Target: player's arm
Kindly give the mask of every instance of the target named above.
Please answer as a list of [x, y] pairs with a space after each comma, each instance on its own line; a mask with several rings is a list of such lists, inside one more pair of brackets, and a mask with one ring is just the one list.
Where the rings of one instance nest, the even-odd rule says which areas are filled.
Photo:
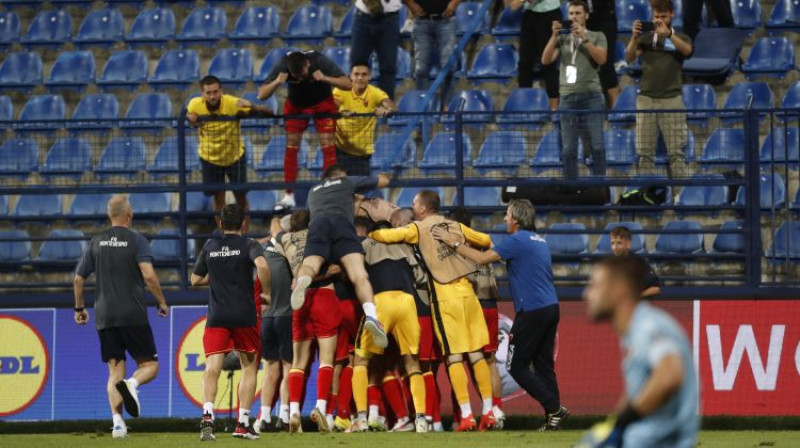
[[258, 91], [257, 98], [259, 101], [263, 101], [271, 97], [280, 86], [288, 81], [289, 76], [288, 73], [288, 68], [286, 68], [284, 63], [278, 63], [273, 69], [267, 77], [265, 81], [259, 89]]
[[413, 244], [418, 244], [418, 230], [416, 225], [412, 224], [400, 228], [382, 229], [371, 232], [368, 236], [378, 242], [386, 244], [402, 243]]
[[159, 280], [151, 263], [149, 262], [139, 262], [138, 264], [147, 288], [155, 297], [158, 304], [159, 311], [159, 315], [164, 316], [168, 314], [169, 307], [168, 306]]
[[268, 264], [264, 256], [259, 256], [253, 260], [256, 267], [256, 274], [261, 285], [261, 299], [264, 304], [269, 305], [271, 301], [270, 287], [271, 283], [271, 276]]
[[317, 81], [325, 83], [344, 90], [349, 90], [353, 87], [351, 81], [346, 75], [338, 76], [329, 76], [324, 73], [320, 70], [316, 70], [311, 76]]
[[193, 272], [190, 278], [190, 283], [191, 287], [195, 287], [204, 286], [209, 284], [208, 269], [206, 258], [207, 247], [209, 243], [207, 242], [197, 259]]
[[[431, 231], [434, 238], [454, 248], [457, 253], [474, 262], [480, 265], [487, 265], [501, 260], [500, 255], [492, 249], [481, 251], [467, 245], [458, 235], [453, 234], [442, 228], [436, 228]], [[473, 230], [468, 227], [462, 225], [462, 230], [467, 230], [472, 233], [472, 241], [465, 231], [466, 242], [477, 245], [481, 247], [488, 247], [492, 244], [489, 236]], [[488, 243], [484, 240], [479, 235], [485, 236]]]
[[462, 224], [460, 225], [461, 230], [465, 237], [467, 243], [474, 246], [484, 249], [490, 248], [492, 243], [491, 238], [489, 235], [482, 232], [476, 231], [469, 227]]
[[631, 400], [626, 408], [620, 415], [618, 420], [630, 420], [622, 422], [627, 424], [657, 412], [680, 388], [684, 379], [684, 370], [682, 360], [678, 354], [668, 354], [661, 359], [652, 370], [649, 378], [635, 398]]
[[245, 117], [254, 116], [274, 116], [274, 111], [269, 107], [265, 105], [261, 105], [255, 104], [245, 99], [238, 99], [236, 104], [237, 110], [236, 116], [241, 118]]
[[73, 281], [73, 285], [75, 305], [75, 314], [74, 319], [77, 324], [82, 325], [88, 323], [89, 316], [85, 308], [84, 292], [85, 286], [85, 279], [89, 277], [94, 270], [94, 260], [91, 249], [93, 243], [88, 243], [76, 269], [76, 273]]
[[209, 284], [209, 280], [208, 275], [204, 276], [196, 275], [198, 274], [193, 273], [191, 276], [190, 282], [192, 287], [194, 287], [205, 286]]
[[195, 126], [199, 119], [199, 115], [196, 110], [195, 106], [200, 99], [196, 98], [192, 99], [187, 107], [187, 112], [186, 117], [189, 122], [191, 126]]
[[396, 105], [387, 95], [379, 103], [375, 113], [377, 116], [382, 117], [389, 115], [397, 110]]

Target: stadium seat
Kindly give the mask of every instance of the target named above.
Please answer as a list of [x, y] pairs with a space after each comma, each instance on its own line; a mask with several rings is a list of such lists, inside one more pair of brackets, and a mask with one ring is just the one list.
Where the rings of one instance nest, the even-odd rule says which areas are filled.
[[35, 140], [31, 138], [13, 138], [5, 141], [0, 147], [0, 175], [24, 178], [28, 176], [37, 169], [38, 163], [38, 153], [39, 149]]
[[538, 144], [534, 157], [529, 161], [534, 173], [539, 174], [546, 170], [556, 168], [560, 169], [563, 165], [560, 157], [561, 149], [561, 135], [559, 129], [555, 129], [547, 132]]
[[442, 116], [441, 121], [445, 123], [455, 123], [455, 118], [453, 114], [460, 110], [463, 112], [462, 119], [462, 123], [469, 124], [477, 123], [484, 124], [492, 120], [493, 103], [489, 92], [485, 90], [477, 90], [463, 90], [453, 97], [448, 106], [449, 115]]
[[[255, 171], [261, 176], [269, 176], [284, 173], [284, 158], [286, 146], [286, 137], [283, 132], [277, 135], [273, 135], [269, 142], [268, 142], [255, 166]], [[308, 156], [311, 152], [311, 148], [307, 140], [303, 139], [301, 145], [298, 157], [298, 169], [306, 168]]]
[[508, 175], [513, 175], [520, 166], [524, 166], [527, 158], [527, 143], [524, 133], [519, 131], [494, 131], [485, 139], [480, 149], [479, 154], [473, 165], [479, 174], [485, 174], [492, 170], [499, 170]]
[[[179, 170], [178, 147], [178, 136], [170, 136], [164, 140], [160, 146], [152, 163], [148, 166], [147, 171], [152, 174], [157, 175], [177, 174]], [[200, 161], [197, 154], [198, 140], [196, 136], [191, 136], [187, 135], [185, 139], [185, 168], [187, 172], [195, 171], [200, 169]]]
[[60, 216], [62, 213], [62, 196], [55, 194], [23, 194], [20, 195], [14, 212], [15, 216], [29, 218], [33, 217]]
[[[419, 167], [425, 174], [444, 171], [453, 172], [456, 167], [456, 134], [453, 132], [440, 132], [433, 137], [425, 149], [422, 160], [419, 164]], [[462, 133], [463, 147], [463, 164], [465, 168], [470, 163], [471, 151], [471, 144], [469, 137], [466, 133]]]
[[743, 43], [745, 35], [742, 31], [728, 28], [707, 28], [700, 31], [693, 41], [694, 49], [692, 56], [683, 63], [683, 73], [690, 76], [701, 77], [712, 77], [727, 76], [736, 66]]
[[289, 53], [295, 51], [301, 51], [297, 48], [291, 47], [283, 47], [279, 48], [274, 48], [269, 51], [260, 68], [255, 80], [258, 82], [262, 82], [267, 78], [273, 67], [281, 61], [281, 59]]
[[799, 116], [798, 109], [800, 109], [800, 81], [795, 81], [786, 91], [781, 104], [781, 109], [791, 109], [788, 112], [788, 116], [781, 116], [783, 120], [789, 119], [793, 121], [797, 121]]
[[761, 147], [760, 154], [760, 159], [762, 163], [783, 163], [787, 161], [795, 167], [800, 161], [800, 137], [797, 127], [780, 127], [772, 129], [765, 139]]
[[[745, 234], [725, 233], [720, 233], [715, 236], [712, 246], [712, 253], [727, 254], [744, 254], [746, 251], [746, 241]], [[729, 221], [722, 224], [719, 230], [737, 230], [742, 231], [744, 228], [744, 222], [740, 221]]]
[[793, 222], [785, 222], [781, 224], [773, 238], [772, 246], [767, 252], [767, 256], [771, 258], [788, 258], [795, 259], [800, 258], [800, 222], [795, 221]]
[[691, 124], [705, 127], [710, 119], [714, 114], [713, 110], [717, 110], [717, 98], [716, 93], [712, 85], [708, 84], [683, 84], [682, 96], [687, 111], [687, 122]]
[[225, 86], [231, 89], [236, 89], [240, 88], [247, 82], [252, 81], [253, 77], [253, 58], [249, 49], [223, 49], [218, 52], [211, 61], [208, 70], [208, 75], [213, 75], [220, 79]]
[[635, 124], [636, 112], [636, 103], [640, 88], [635, 84], [624, 87], [613, 107], [611, 112], [608, 116], [608, 120], [612, 127], [627, 126]]
[[0, 238], [16, 238], [20, 241], [0, 241], [0, 259], [4, 262], [17, 262], [29, 260], [31, 257], [31, 249], [32, 245], [29, 234], [23, 230], [0, 230]]
[[546, 123], [549, 121], [549, 99], [544, 89], [528, 88], [517, 88], [511, 92], [503, 107], [503, 113], [497, 116], [496, 122], [502, 126], [523, 125], [529, 126], [533, 125], [537, 127]]
[[8, 196], [4, 195], [0, 195], [0, 216], [7, 216], [8, 214]]
[[331, 35], [333, 30], [332, 25], [332, 16], [330, 11], [327, 7], [315, 5], [307, 5], [297, 8], [289, 19], [284, 33], [282, 39], [288, 43], [305, 42], [311, 44], [318, 44], [326, 37]]
[[248, 201], [250, 204], [250, 211], [256, 211], [269, 212], [273, 211], [274, 206], [277, 201], [277, 195], [275, 191], [271, 190], [256, 190], [247, 192]]
[[71, 37], [72, 19], [66, 10], [46, 10], [38, 13], [30, 23], [26, 35], [22, 38], [22, 42], [26, 47], [45, 46], [54, 48], [69, 41]]
[[800, 0], [777, 0], [774, 5], [766, 25], [767, 29], [796, 29], [800, 28]]
[[[274, 95], [264, 101], [258, 100], [256, 92], [249, 92], [242, 95], [242, 98], [249, 101], [254, 104], [268, 107], [273, 111], [279, 115], [283, 111], [279, 108], [276, 96]], [[276, 119], [266, 118], [250, 118], [241, 120], [241, 124], [242, 128], [257, 129], [264, 130], [278, 122]]]
[[742, 66], [742, 70], [749, 79], [763, 75], [782, 78], [786, 73], [795, 68], [795, 63], [794, 44], [786, 37], [766, 37], [758, 39], [750, 52], [746, 61]]
[[[760, 208], [765, 209], [779, 209], [785, 206], [787, 198], [787, 192], [786, 185], [782, 176], [778, 173], [761, 173], [759, 178]], [[743, 187], [738, 190], [734, 204], [738, 206], [742, 206], [746, 205], [746, 188]]]
[[92, 171], [92, 148], [90, 144], [86, 139], [70, 137], [71, 138], [59, 138], [51, 147], [45, 161], [40, 170], [41, 174], [46, 178], [57, 176], [68, 176], [79, 178], [85, 173]]
[[677, 234], [673, 233], [665, 234], [659, 234], [656, 240], [654, 253], [659, 254], [668, 254], [683, 255], [700, 253], [704, 253], [704, 241], [701, 226], [699, 222], [691, 221], [674, 221], [672, 222], [667, 222], [663, 229], [668, 231], [681, 230], [696, 230], [698, 233], [685, 233]]
[[[588, 253], [588, 243], [589, 239], [588, 234], [569, 234], [547, 233], [545, 239], [552, 255], [580, 255]], [[550, 230], [586, 230], [585, 224], [579, 223], [558, 223], [549, 227]]]
[[0, 95], [0, 122], [11, 121], [14, 119], [14, 115], [13, 104], [10, 97], [5, 95]]
[[[728, 205], [729, 187], [722, 185], [693, 185], [683, 187], [677, 199], [676, 204], [680, 206], [719, 206]], [[705, 177], [703, 176], [694, 176], [695, 179]]]
[[635, 133], [630, 130], [615, 129], [617, 130], [609, 130], [604, 132], [604, 144], [606, 152], [606, 156], [607, 166], [629, 171], [637, 161], [637, 157], [635, 143]]
[[486, 81], [501, 82], [505, 83], [517, 75], [517, 68], [519, 57], [516, 48], [510, 44], [488, 44], [481, 49], [475, 58], [472, 68], [467, 73], [467, 77], [475, 84], [479, 84]]
[[123, 40], [124, 30], [124, 19], [118, 8], [107, 8], [105, 9], [99, 9], [90, 11], [81, 24], [77, 35], [74, 41], [80, 48], [92, 46], [108, 47]]
[[521, 7], [515, 11], [508, 8], [505, 8], [500, 14], [491, 32], [498, 41], [510, 40], [519, 35], [521, 26], [523, 12]]
[[396, 204], [401, 207], [412, 207], [413, 200], [417, 193], [423, 190], [433, 190], [439, 195], [440, 201], [440, 205], [444, 205], [445, 203], [444, 189], [440, 187], [406, 187], [400, 189], [397, 197], [395, 201]]
[[343, 73], [349, 74], [351, 67], [351, 48], [348, 46], [341, 46], [337, 47], [327, 47], [323, 49], [322, 54], [336, 63]]
[[7, 54], [0, 67], [0, 85], [2, 85], [4, 90], [28, 90], [42, 83], [43, 76], [42, 61], [38, 53], [34, 52], [12, 52]]
[[186, 192], [186, 211], [190, 213], [195, 213], [208, 212], [212, 211], [212, 207], [210, 197], [205, 195], [203, 192], [196, 192]]
[[153, 8], [142, 10], [134, 20], [129, 32], [125, 37], [126, 43], [136, 46], [139, 45], [158, 45], [162, 46], [169, 40], [175, 38], [176, 22], [174, 14], [171, 8]]
[[[422, 112], [430, 101], [427, 96], [427, 92], [422, 90], [407, 90], [397, 103], [397, 112], [401, 113], [414, 114]], [[406, 126], [412, 118], [410, 116], [390, 116], [387, 121], [388, 125], [393, 127], [398, 126]], [[433, 98], [433, 104], [428, 110], [438, 110], [438, 97]]]
[[237, 20], [233, 31], [229, 35], [229, 39], [238, 43], [253, 43], [262, 44], [280, 33], [280, 15], [274, 6], [266, 6], [264, 7], [249, 7], [241, 14]]
[[[396, 72], [395, 79], [399, 82], [413, 77], [413, 66], [409, 52], [398, 46], [396, 65]], [[380, 77], [380, 67], [377, 58], [374, 53], [371, 58], [372, 64], [372, 83], [376, 84]], [[344, 73], [349, 73], [349, 68], [348, 70]]]
[[[498, 207], [502, 205], [501, 195], [501, 191], [500, 187], [464, 187], [464, 197], [463, 206], [468, 207]], [[458, 195], [456, 194], [452, 201], [454, 205], [458, 204]]]
[[96, 84], [102, 88], [114, 88], [118, 87], [130, 90], [135, 90], [142, 84], [147, 83], [148, 67], [148, 60], [146, 55], [143, 51], [131, 50], [125, 50], [112, 53], [105, 65], [101, 75]]
[[135, 214], [163, 214], [172, 212], [172, 193], [162, 192], [160, 193], [131, 193], [129, 196], [129, 202]]
[[[417, 149], [416, 144], [412, 136], [400, 132], [394, 133], [388, 132], [379, 135], [375, 142], [375, 151], [370, 161], [370, 166], [373, 172], [379, 172], [382, 170], [390, 168], [400, 169], [409, 168], [415, 165]], [[399, 139], [406, 137], [402, 146], [401, 153], [397, 159], [392, 160], [390, 167], [383, 167], [395, 153], [391, 153], [395, 149]]]
[[90, 94], [83, 97], [78, 104], [71, 120], [66, 124], [68, 129], [73, 132], [98, 131], [103, 131], [111, 128], [117, 124], [113, 120], [119, 119], [119, 105], [115, 96], [110, 94]]
[[635, 222], [616, 222], [606, 225], [605, 232], [599, 237], [596, 253], [601, 254], [611, 254], [611, 246], [609, 232], [616, 227], [625, 227], [633, 232], [630, 253], [643, 254], [647, 252], [645, 235], [641, 233], [634, 233], [643, 230], [642, 224]]
[[194, 45], [206, 45], [211, 46], [226, 36], [227, 22], [227, 16], [222, 8], [211, 7], [210, 6], [193, 9], [185, 20], [180, 32], [175, 39], [185, 46]]
[[163, 53], [157, 64], [153, 75], [147, 82], [155, 88], [183, 88], [187, 87], [200, 79], [200, 63], [197, 51], [189, 49], [190, 50], [170, 50]]
[[[481, 2], [471, 2], [463, 2], [458, 5], [454, 18], [456, 22], [457, 32], [457, 36], [463, 36], [467, 31], [471, 25], [475, 16], [480, 10], [481, 6]], [[471, 34], [474, 35], [481, 35], [486, 33], [489, 31], [491, 19], [491, 14], [484, 14], [484, 16], [478, 26]]]
[[84, 216], [101, 217], [105, 218], [107, 211], [107, 204], [113, 195], [109, 193], [101, 193], [97, 194], [93, 193], [82, 193], [75, 195], [72, 203], [69, 209], [69, 215], [74, 216]]
[[95, 78], [95, 60], [92, 51], [66, 51], [60, 53], [52, 68], [50, 76], [45, 83], [49, 90], [70, 89], [82, 90], [89, 84], [94, 82]]
[[355, 15], [356, 9], [353, 5], [347, 12], [343, 17], [338, 28], [334, 33], [337, 43], [340, 45], [346, 44], [350, 42]]
[[774, 100], [773, 93], [768, 84], [763, 82], [747, 82], [735, 84], [729, 93], [723, 108], [726, 111], [721, 114], [724, 123], [728, 124], [741, 122], [743, 112], [747, 103], [749, 96], [753, 95], [753, 108], [757, 110], [769, 109], [773, 108]]
[[743, 129], [723, 129], [716, 129], [707, 142], [702, 155], [699, 160], [699, 163], [706, 168], [710, 168], [714, 166], [731, 166], [735, 167], [744, 163], [745, 153], [745, 138]]
[[17, 13], [13, 11], [0, 12], [0, 49], [6, 48], [19, 41], [21, 29], [19, 17]]
[[32, 97], [24, 106], [19, 117], [19, 123], [16, 125], [19, 132], [31, 132], [40, 131], [51, 132], [62, 127], [64, 124], [54, 120], [66, 120], [66, 106], [62, 96], [58, 95], [39, 95]]
[[[158, 229], [157, 236], [165, 237], [176, 237], [168, 239], [153, 239], [150, 243], [150, 248], [155, 262], [177, 262], [180, 258], [181, 254], [180, 239], [179, 240], [180, 233], [179, 229]], [[186, 247], [188, 260], [193, 260], [196, 255], [196, 243], [194, 238], [187, 238], [192, 233], [188, 230], [187, 234]]]
[[[669, 160], [666, 145], [663, 138], [663, 135], [659, 134], [656, 150], [656, 165], [663, 166], [668, 165]], [[696, 157], [696, 149], [694, 133], [689, 129], [687, 136], [687, 142], [684, 150], [685, 160], [688, 162], [694, 161]]]
[[731, 10], [736, 28], [751, 30], [763, 26], [761, 7], [761, 0], [733, 0], [730, 2], [731, 6]]
[[130, 129], [137, 128], [163, 128], [169, 126], [169, 120], [173, 118], [172, 102], [167, 94], [161, 93], [150, 93], [148, 94], [141, 94], [136, 97], [130, 105], [125, 116], [126, 120], [122, 122], [121, 127]]
[[652, 12], [647, 0], [620, 0], [616, 2], [616, 9], [618, 29], [619, 33], [630, 34], [633, 28], [633, 24], [636, 20], [645, 21], [651, 20]]
[[[87, 242], [81, 239], [71, 240], [45, 241], [41, 244], [36, 261], [51, 262], [77, 262], [82, 255]], [[74, 229], [55, 229], [49, 232], [48, 238], [65, 238], [69, 237], [78, 238], [86, 237], [82, 231]]]
[[110, 175], [121, 175], [134, 176], [145, 169], [146, 161], [146, 153], [144, 141], [141, 137], [115, 137], [109, 143], [104, 150], [98, 163], [95, 168], [95, 173], [101, 176]]

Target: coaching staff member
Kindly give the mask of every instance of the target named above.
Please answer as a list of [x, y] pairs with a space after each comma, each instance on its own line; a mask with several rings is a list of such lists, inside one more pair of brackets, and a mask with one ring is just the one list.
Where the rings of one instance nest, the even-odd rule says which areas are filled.
[[[133, 210], [125, 195], [116, 195], [109, 200], [107, 210], [112, 227], [96, 235], [87, 246], [78, 264], [74, 280], [75, 320], [80, 326], [88, 323], [89, 316], [84, 306], [84, 281], [94, 272], [97, 277], [97, 293], [95, 301], [95, 321], [100, 343], [102, 360], [109, 365], [109, 376], [107, 388], [113, 423], [112, 438], [122, 438], [127, 436], [127, 427], [122, 417], [122, 405], [132, 417], [138, 417], [140, 413], [138, 386], [152, 381], [158, 373], [158, 358], [153, 335], [148, 319], [144, 298], [146, 287], [157, 299], [160, 317], [168, 316], [168, 307], [152, 264], [153, 259], [148, 241], [141, 235], [130, 229], [133, 215]], [[124, 380], [126, 372], [126, 351], [136, 362], [138, 368], [129, 379]]]
[[433, 232], [434, 237], [454, 248], [457, 253], [482, 265], [504, 260], [508, 267], [510, 284], [516, 315], [511, 331], [507, 364], [509, 372], [518, 384], [543, 405], [548, 420], [540, 431], [557, 430], [570, 412], [561, 404], [558, 385], [554, 368], [554, 350], [559, 317], [559, 306], [554, 287], [550, 252], [545, 240], [535, 233], [534, 206], [527, 200], [511, 200], [505, 218], [509, 236], [492, 249], [482, 252], [471, 248], [453, 234], [437, 229]]

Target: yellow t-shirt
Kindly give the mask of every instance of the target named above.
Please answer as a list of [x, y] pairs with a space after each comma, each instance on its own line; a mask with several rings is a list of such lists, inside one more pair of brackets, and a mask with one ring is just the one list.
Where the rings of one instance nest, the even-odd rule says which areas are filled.
[[[337, 149], [349, 154], [357, 156], [368, 156], [374, 152], [374, 139], [376, 118], [374, 115], [370, 117], [342, 117], [337, 120], [335, 138], [335, 145]], [[333, 92], [334, 99], [339, 103], [339, 112], [348, 111], [358, 114], [373, 114], [384, 100], [389, 98], [385, 92], [375, 86], [369, 85], [361, 96], [356, 96], [352, 90], [342, 90], [335, 88]]]
[[[199, 141], [198, 154], [200, 158], [210, 163], [220, 166], [230, 166], [239, 160], [244, 154], [244, 141], [241, 135], [240, 121], [206, 121], [199, 124]], [[240, 112], [249, 112], [250, 107], [241, 107], [237, 105], [240, 99], [231, 95], [223, 94], [219, 109], [213, 112], [209, 111], [202, 97], [193, 98], [188, 104], [187, 112], [196, 114], [200, 117], [207, 116], [235, 116]]]

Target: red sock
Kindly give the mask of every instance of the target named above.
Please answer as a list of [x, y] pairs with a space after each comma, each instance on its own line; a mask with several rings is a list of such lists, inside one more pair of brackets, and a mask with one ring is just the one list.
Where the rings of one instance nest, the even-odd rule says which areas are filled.
[[297, 402], [302, 404], [303, 400], [303, 393], [304, 389], [305, 375], [303, 371], [299, 369], [291, 369], [288, 380], [289, 396], [289, 402]]
[[435, 416], [434, 415], [434, 410], [438, 407], [436, 403], [437, 399], [436, 387], [436, 383], [434, 375], [430, 372], [425, 372], [423, 375], [423, 379], [425, 383], [426, 395], [426, 405], [425, 414], [431, 417]]
[[321, 148], [323, 152], [323, 170], [325, 170], [332, 165], [336, 164], [337, 159], [336, 158], [336, 152], [334, 144], [329, 146], [324, 146]]
[[330, 394], [329, 399], [327, 403], [326, 412], [327, 415], [333, 415], [336, 408], [337, 398], [338, 400], [338, 395], [336, 394]]
[[[435, 396], [433, 414], [433, 421], [439, 423], [442, 421], [441, 416], [441, 391], [437, 386], [435, 389]], [[435, 379], [435, 373], [434, 376]]]
[[389, 377], [385, 377], [382, 386], [383, 393], [384, 393], [391, 408], [397, 419], [408, 417], [408, 415], [403, 398], [399, 382], [396, 377], [393, 376]]
[[340, 381], [338, 402], [337, 409], [337, 415], [344, 419], [350, 418], [350, 405], [352, 398], [352, 385], [353, 367], [348, 365], [342, 369], [340, 376]]
[[291, 147], [287, 146], [285, 151], [284, 160], [284, 177], [285, 183], [290, 185], [295, 183], [298, 175], [298, 159], [299, 147]]
[[493, 406], [495, 406], [501, 409], [502, 409], [502, 397], [493, 397], [492, 402], [493, 402]]
[[368, 406], [382, 406], [382, 400], [381, 393], [377, 386], [370, 384], [368, 387]]
[[320, 366], [318, 370], [317, 385], [317, 399], [322, 399], [327, 400], [330, 393], [333, 375], [333, 366]]

